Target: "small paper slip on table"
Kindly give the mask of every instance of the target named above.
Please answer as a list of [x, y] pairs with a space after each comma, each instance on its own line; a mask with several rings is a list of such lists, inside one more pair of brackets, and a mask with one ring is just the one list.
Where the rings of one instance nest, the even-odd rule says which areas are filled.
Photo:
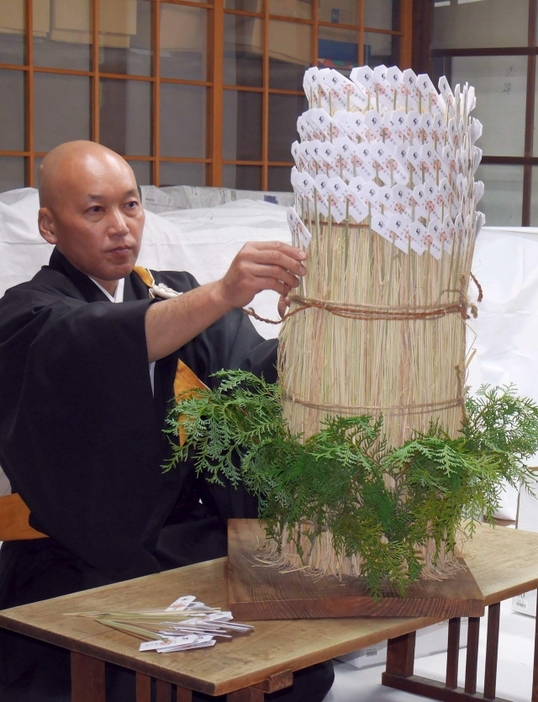
[[[446, 683], [413, 676], [415, 631], [441, 620], [433, 617], [407, 618], [365, 618], [278, 620], [255, 622], [254, 632], [216, 645], [212, 648], [165, 654], [138, 651], [140, 640], [126, 634], [106, 628], [91, 619], [63, 616], [67, 613], [128, 609], [165, 608], [181, 594], [191, 593], [210, 606], [227, 609], [227, 559], [221, 559], [40, 602], [0, 611], [0, 626], [69, 649], [72, 657], [72, 702], [106, 702], [104, 680], [105, 661], [137, 672], [136, 702], [150, 702], [151, 677], [157, 680], [159, 702], [171, 700], [173, 685], [178, 687], [177, 700], [189, 702], [192, 690], [214, 695], [227, 694], [229, 702], [263, 702], [265, 694], [292, 685], [294, 671], [389, 639], [387, 667], [382, 679], [384, 684], [440, 700], [498, 699], [495, 695], [500, 602], [538, 587], [538, 534], [497, 527], [479, 526], [475, 536], [466, 546], [466, 561], [484, 596], [488, 620], [484, 694], [476, 694], [477, 674], [479, 617], [469, 617], [465, 688], [457, 688], [460, 619], [452, 619], [449, 626]], [[532, 702], [538, 702], [538, 662], [535, 651]]]

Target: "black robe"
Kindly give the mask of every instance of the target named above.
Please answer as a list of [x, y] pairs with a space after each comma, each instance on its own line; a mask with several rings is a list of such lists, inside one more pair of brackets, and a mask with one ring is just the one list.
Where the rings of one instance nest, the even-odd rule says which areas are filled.
[[[135, 272], [126, 279], [124, 304], [112, 304], [89, 278], [73, 268], [57, 250], [49, 263], [30, 282], [10, 289], [0, 303], [0, 385], [3, 389], [0, 410], [0, 462], [11, 482], [14, 491], [19, 492], [31, 511], [31, 523], [70, 550], [90, 566], [116, 581], [157, 571], [159, 567], [154, 552], [159, 531], [180, 495], [186, 500], [195, 488], [191, 465], [164, 475], [161, 470], [168, 443], [161, 430], [170, 400], [178, 356], [209, 386], [215, 381], [209, 376], [219, 369], [251, 365], [249, 355], [274, 357], [275, 341], [263, 341], [241, 310], [230, 312], [174, 354], [156, 363], [153, 394], [149, 376], [144, 319], [150, 301], [147, 289]], [[184, 293], [198, 285], [188, 273], [154, 273], [155, 280]]]
[[[32, 526], [51, 537], [43, 540], [6, 542], [0, 552], [0, 607], [8, 607], [156, 572], [160, 570], [226, 555], [226, 518], [256, 516], [256, 502], [242, 490], [208, 485], [196, 475], [191, 461], [165, 474], [160, 469], [169, 452], [169, 440], [163, 433], [164, 420], [173, 395], [173, 383], [178, 357], [210, 387], [215, 381], [210, 375], [221, 368], [245, 368], [275, 380], [276, 341], [264, 341], [240, 309], [230, 312], [175, 353], [155, 363], [153, 391], [148, 366], [144, 319], [149, 304], [148, 289], [135, 272], [125, 280], [124, 303], [112, 304], [101, 290], [55, 249], [48, 264], [31, 281], [8, 290], [0, 304], [0, 464], [30, 509]], [[64, 651], [0, 631], [0, 698], [9, 702], [65, 700], [70, 676]], [[198, 285], [188, 273], [152, 272], [156, 281], [183, 293]]]

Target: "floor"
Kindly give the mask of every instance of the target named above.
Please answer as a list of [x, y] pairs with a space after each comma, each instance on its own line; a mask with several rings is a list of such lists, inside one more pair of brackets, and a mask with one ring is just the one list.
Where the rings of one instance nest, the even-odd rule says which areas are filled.
[[[501, 614], [497, 684], [497, 696], [517, 702], [528, 702], [531, 698], [535, 618], [512, 611], [512, 600], [506, 600], [501, 607]], [[381, 676], [384, 669], [384, 664], [358, 669], [348, 662], [336, 662], [336, 681], [324, 702], [418, 702], [424, 698], [397, 690], [381, 686]], [[415, 674], [439, 680], [444, 680], [446, 657], [443, 653], [419, 657], [415, 664]], [[481, 625], [478, 682], [478, 691], [483, 691], [485, 644], [486, 632], [484, 620]], [[465, 666], [465, 650], [460, 655], [459, 685], [463, 686]]]

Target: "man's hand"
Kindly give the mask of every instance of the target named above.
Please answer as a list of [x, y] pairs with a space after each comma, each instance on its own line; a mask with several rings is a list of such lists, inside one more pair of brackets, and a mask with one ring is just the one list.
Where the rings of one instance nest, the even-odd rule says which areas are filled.
[[291, 290], [299, 285], [300, 277], [305, 275], [306, 269], [303, 263], [307, 256], [302, 250], [281, 242], [252, 242], [246, 244], [237, 254], [225, 276], [219, 281], [223, 300], [232, 307], [245, 307], [259, 291], [270, 289], [275, 291], [285, 298]]
[[208, 327], [233, 308], [240, 308], [250, 303], [254, 296], [262, 290], [275, 290], [285, 299], [292, 288], [298, 287], [300, 279], [307, 272], [303, 262], [308, 257], [301, 249], [280, 242], [246, 243], [238, 253], [222, 279], [199, 287], [180, 296], [151, 305], [147, 310], [145, 322], [149, 362], [158, 360], [174, 352]]

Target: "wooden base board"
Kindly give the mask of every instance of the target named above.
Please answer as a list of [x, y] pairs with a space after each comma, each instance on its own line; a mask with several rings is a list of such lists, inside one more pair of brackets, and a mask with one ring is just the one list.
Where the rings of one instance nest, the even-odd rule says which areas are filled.
[[299, 571], [284, 573], [273, 567], [262, 565], [257, 559], [259, 544], [264, 542], [264, 531], [257, 520], [229, 520], [228, 525], [228, 600], [234, 618], [247, 621], [281, 619], [361, 617], [425, 617], [448, 618], [464, 616], [478, 617], [484, 614], [484, 598], [472, 574], [463, 561], [461, 570], [453, 578], [442, 581], [420, 581], [411, 585], [406, 597], [401, 597], [388, 587], [384, 589], [383, 597], [376, 602], [370, 595], [362, 579], [350, 577], [340, 580], [334, 576], [326, 576], [319, 579]]

